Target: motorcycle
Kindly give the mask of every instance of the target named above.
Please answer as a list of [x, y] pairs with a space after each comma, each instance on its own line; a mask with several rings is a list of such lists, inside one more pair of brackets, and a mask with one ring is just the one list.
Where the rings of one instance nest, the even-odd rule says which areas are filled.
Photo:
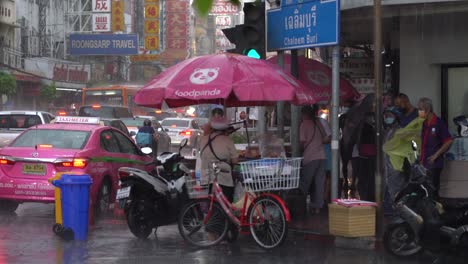
[[443, 249], [460, 249], [464, 250], [468, 249], [468, 207], [466, 206], [459, 208], [451, 208], [442, 204], [436, 200], [436, 195], [435, 188], [432, 186], [428, 170], [423, 165], [418, 163], [417, 145], [413, 140], [412, 145], [416, 160], [412, 165], [406, 158], [403, 175], [406, 177], [406, 185], [396, 196], [394, 200], [394, 207], [398, 216], [393, 222], [386, 226], [384, 237], [384, 246], [387, 251], [394, 255], [401, 257], [407, 257], [415, 255], [419, 253], [424, 249], [435, 251]]
[[[156, 165], [155, 169], [150, 173], [146, 171], [129, 167], [123, 167], [118, 170], [119, 178], [119, 186], [116, 197], [119, 203], [119, 207], [124, 210], [130, 231], [138, 238], [146, 238], [151, 234], [152, 230], [160, 226], [168, 225], [176, 222], [179, 210], [189, 200], [185, 184], [185, 180], [186, 176], [192, 176], [194, 171], [194, 163], [187, 161], [180, 153], [183, 148], [187, 145], [187, 140], [183, 139], [180, 145], [178, 153], [165, 152], [146, 165]], [[148, 155], [152, 153], [151, 147], [144, 147], [141, 151]]]

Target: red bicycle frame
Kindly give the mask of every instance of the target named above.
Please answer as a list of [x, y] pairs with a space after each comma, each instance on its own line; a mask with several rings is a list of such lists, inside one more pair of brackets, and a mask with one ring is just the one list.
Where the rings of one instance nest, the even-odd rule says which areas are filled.
[[[207, 223], [211, 216], [212, 206], [215, 201], [219, 203], [230, 220], [235, 224], [240, 227], [250, 227], [250, 225], [247, 218], [248, 210], [253, 203], [254, 205], [257, 198], [264, 197], [269, 197], [273, 199], [280, 204], [284, 212], [286, 221], [290, 223], [290, 213], [285, 203], [278, 195], [269, 193], [264, 193], [260, 195], [256, 195], [245, 191], [243, 205], [241, 209], [238, 208], [233, 205], [222, 192], [222, 189], [216, 181], [214, 181], [212, 187], [212, 194], [209, 194], [210, 204], [209, 212], [208, 213], [204, 220], [204, 224], [208, 224]], [[233, 212], [240, 212], [240, 219]], [[251, 200], [249, 207], [247, 207], [247, 201]]]

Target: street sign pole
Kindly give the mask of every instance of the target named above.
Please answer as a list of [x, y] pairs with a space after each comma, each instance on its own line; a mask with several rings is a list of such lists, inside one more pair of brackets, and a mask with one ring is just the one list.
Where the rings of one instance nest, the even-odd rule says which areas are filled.
[[338, 189], [339, 167], [339, 125], [338, 118], [339, 96], [339, 79], [340, 49], [339, 45], [333, 46], [332, 59], [332, 80], [331, 115], [332, 136], [331, 147], [332, 156], [331, 177], [331, 200], [339, 198]]

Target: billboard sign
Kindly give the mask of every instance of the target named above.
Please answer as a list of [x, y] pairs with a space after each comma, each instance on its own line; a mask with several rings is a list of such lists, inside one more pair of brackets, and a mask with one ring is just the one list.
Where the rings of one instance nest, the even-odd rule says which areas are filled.
[[92, 15], [92, 22], [93, 20], [92, 27], [92, 31], [95, 32], [107, 32], [111, 31], [111, 14], [109, 13], [96, 13]]
[[69, 37], [69, 49], [70, 55], [134, 55], [138, 54], [138, 36], [135, 34], [71, 34]]

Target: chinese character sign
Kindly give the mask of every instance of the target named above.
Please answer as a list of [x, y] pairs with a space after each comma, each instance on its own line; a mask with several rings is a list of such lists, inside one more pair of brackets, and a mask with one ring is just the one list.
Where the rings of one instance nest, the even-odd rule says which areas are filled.
[[92, 3], [92, 11], [95, 12], [111, 12], [111, 0], [93, 0]]
[[123, 31], [125, 30], [124, 7], [124, 0], [119, 0], [115, 1], [112, 1], [112, 31], [114, 32]]
[[157, 36], [145, 36], [145, 49], [148, 50], [159, 50], [160, 46], [159, 45], [159, 37]]
[[149, 4], [145, 5], [145, 19], [158, 19], [160, 14], [159, 4]]
[[159, 20], [145, 20], [144, 22], [145, 34], [151, 34], [151, 35], [155, 34], [159, 34]]
[[110, 14], [102, 13], [98, 14], [93, 14], [92, 18], [93, 20], [93, 31], [96, 32], [109, 32], [111, 29], [111, 16]]

